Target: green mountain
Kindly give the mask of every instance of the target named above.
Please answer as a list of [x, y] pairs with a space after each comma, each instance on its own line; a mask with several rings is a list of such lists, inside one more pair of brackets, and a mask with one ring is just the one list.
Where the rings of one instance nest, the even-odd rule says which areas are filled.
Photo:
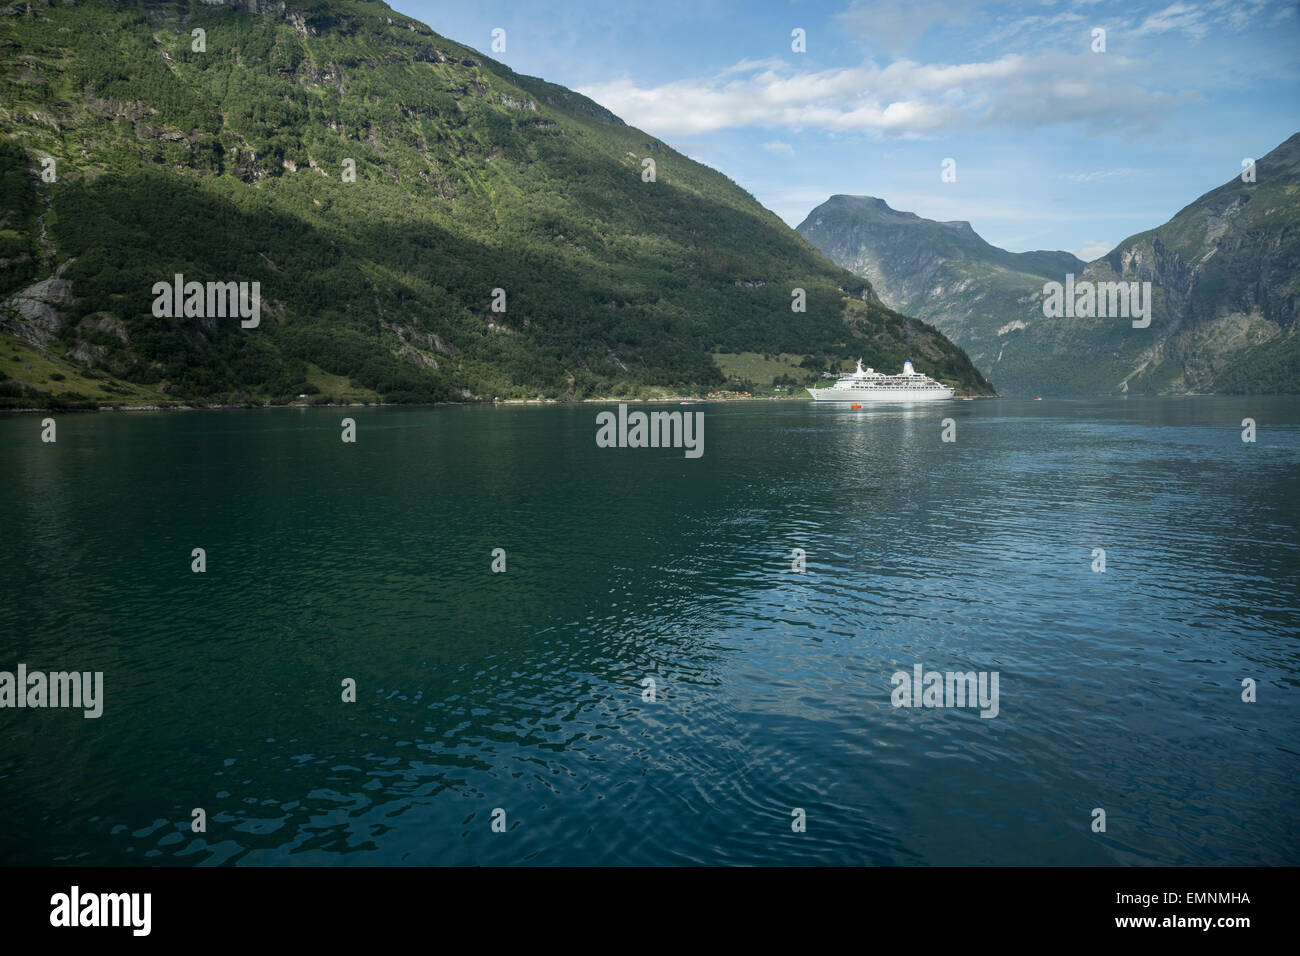
[[966, 221], [938, 222], [890, 208], [882, 199], [866, 196], [835, 195], [812, 211], [796, 230], [832, 260], [869, 281], [886, 305], [934, 324], [966, 350], [975, 364], [1005, 394], [1023, 393], [1027, 387], [1021, 376], [1008, 374], [1002, 362], [1006, 334], [1026, 319], [1031, 298], [1048, 279], [1083, 270], [1084, 262], [1067, 252], [1010, 253], [984, 241]]
[[[919, 368], [972, 394], [991, 392], [965, 355], [934, 329], [883, 307], [865, 281], [835, 266], [725, 176], [680, 154], [579, 94], [512, 70], [376, 2], [358, 0], [197, 2], [24, 1], [0, 9], [0, 402], [11, 406], [285, 401], [305, 393], [317, 399], [415, 401], [665, 395], [717, 387], [727, 381], [720, 367], [746, 353], [777, 353], [806, 377], [856, 356], [887, 369], [911, 353]], [[259, 283], [261, 321], [253, 328], [198, 298], [174, 315], [156, 314], [154, 285], [180, 275], [189, 283]], [[794, 289], [805, 290], [806, 312], [792, 311]]]
[[1155, 298], [1150, 334], [1137, 350], [1124, 353], [1131, 365], [1117, 387], [1128, 392], [1215, 392], [1241, 394], [1300, 394], [1300, 139], [1299, 132], [1255, 162], [1255, 181], [1247, 184], [1238, 177], [1192, 202], [1164, 225], [1129, 238], [1085, 270], [1084, 278], [1099, 282], [1120, 280], [1152, 282]]
[[[1298, 133], [1256, 163], [1256, 183], [1233, 181], [1202, 196], [1161, 227], [1133, 236], [1090, 265], [1065, 252], [1010, 253], [986, 243], [964, 222], [936, 222], [891, 209], [879, 198], [836, 196], [815, 209], [797, 229], [831, 259], [872, 282], [884, 304], [934, 324], [968, 352], [973, 362], [1005, 395], [1224, 392], [1300, 392], [1300, 342], [1297, 338], [1297, 296], [1300, 286], [1300, 137]], [[1153, 302], [1149, 328], [1134, 328], [1130, 317], [1045, 317], [1044, 283], [1065, 283], [1067, 274], [1085, 283], [1150, 282]]]

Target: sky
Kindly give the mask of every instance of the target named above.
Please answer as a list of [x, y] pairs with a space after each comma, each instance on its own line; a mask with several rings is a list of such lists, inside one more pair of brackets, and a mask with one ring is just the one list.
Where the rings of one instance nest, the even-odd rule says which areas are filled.
[[[833, 194], [870, 195], [929, 219], [969, 221], [983, 238], [1008, 250], [1066, 249], [1090, 261], [1137, 232], [1161, 225], [1198, 196], [1241, 174], [1243, 159], [1257, 159], [1300, 130], [1300, 2], [1213, 0], [1144, 4], [1089, 0], [986, 3], [964, 0], [845, 0], [829, 3], [710, 0], [473, 0], [389, 0], [390, 5], [451, 39], [486, 53], [514, 69], [579, 91], [688, 156], [722, 171], [792, 226]], [[492, 52], [492, 30], [504, 29], [505, 52]], [[795, 29], [803, 32], [804, 51], [796, 51]]]

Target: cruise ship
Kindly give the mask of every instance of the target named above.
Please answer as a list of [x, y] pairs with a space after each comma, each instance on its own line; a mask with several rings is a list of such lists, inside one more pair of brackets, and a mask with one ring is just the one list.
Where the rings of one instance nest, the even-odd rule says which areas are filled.
[[901, 375], [888, 375], [863, 366], [859, 359], [855, 371], [842, 373], [832, 387], [807, 390], [814, 400], [848, 402], [924, 402], [951, 399], [954, 390], [915, 370], [910, 359], [905, 361]]

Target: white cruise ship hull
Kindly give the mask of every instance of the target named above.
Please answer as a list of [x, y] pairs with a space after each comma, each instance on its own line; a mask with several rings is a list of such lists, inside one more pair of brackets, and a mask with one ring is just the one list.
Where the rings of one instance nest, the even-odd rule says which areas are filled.
[[909, 403], [942, 401], [953, 398], [954, 390], [950, 388], [936, 388], [912, 389], [891, 387], [871, 388], [832, 388], [806, 389], [814, 400], [865, 404], [872, 403], [905, 402]]

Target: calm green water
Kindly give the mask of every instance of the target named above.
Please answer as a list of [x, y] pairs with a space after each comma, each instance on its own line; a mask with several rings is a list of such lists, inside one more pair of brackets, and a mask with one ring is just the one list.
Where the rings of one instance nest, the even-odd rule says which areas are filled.
[[[0, 709], [0, 863], [185, 864], [982, 864], [1300, 863], [1300, 606], [1300, 401], [1274, 398], [1071, 402], [991, 401], [861, 411], [810, 403], [704, 405], [705, 455], [688, 461], [680, 450], [596, 448], [596, 407], [278, 410], [58, 415], [57, 444], [41, 443], [40, 416], [0, 417], [0, 669], [103, 671], [104, 716], [86, 720], [79, 710]], [[919, 663], [937, 671], [997, 671], [1000, 711], [891, 707], [891, 675]], [[357, 419], [358, 442], [339, 441], [343, 416]], [[1258, 442], [1241, 442], [1242, 418], [1258, 421]], [[190, 832], [194, 807], [207, 810], [207, 833]], [[191, 573], [193, 548], [206, 548], [207, 573]], [[941, 418], [956, 419], [956, 442], [941, 442]], [[1092, 808], [1106, 809], [1107, 832], [1091, 832]], [[506, 573], [491, 573], [492, 549], [506, 549]], [[1245, 677], [1258, 681], [1257, 703], [1240, 700]], [[357, 702], [341, 702], [342, 679], [356, 679]], [[1093, 548], [1106, 549], [1106, 573], [1092, 572]], [[792, 548], [806, 551], [806, 573], [792, 572]], [[807, 832], [792, 831], [792, 809], [806, 811]], [[656, 700], [642, 700], [644, 677], [656, 679]], [[505, 832], [492, 831], [493, 809], [505, 810]]]

